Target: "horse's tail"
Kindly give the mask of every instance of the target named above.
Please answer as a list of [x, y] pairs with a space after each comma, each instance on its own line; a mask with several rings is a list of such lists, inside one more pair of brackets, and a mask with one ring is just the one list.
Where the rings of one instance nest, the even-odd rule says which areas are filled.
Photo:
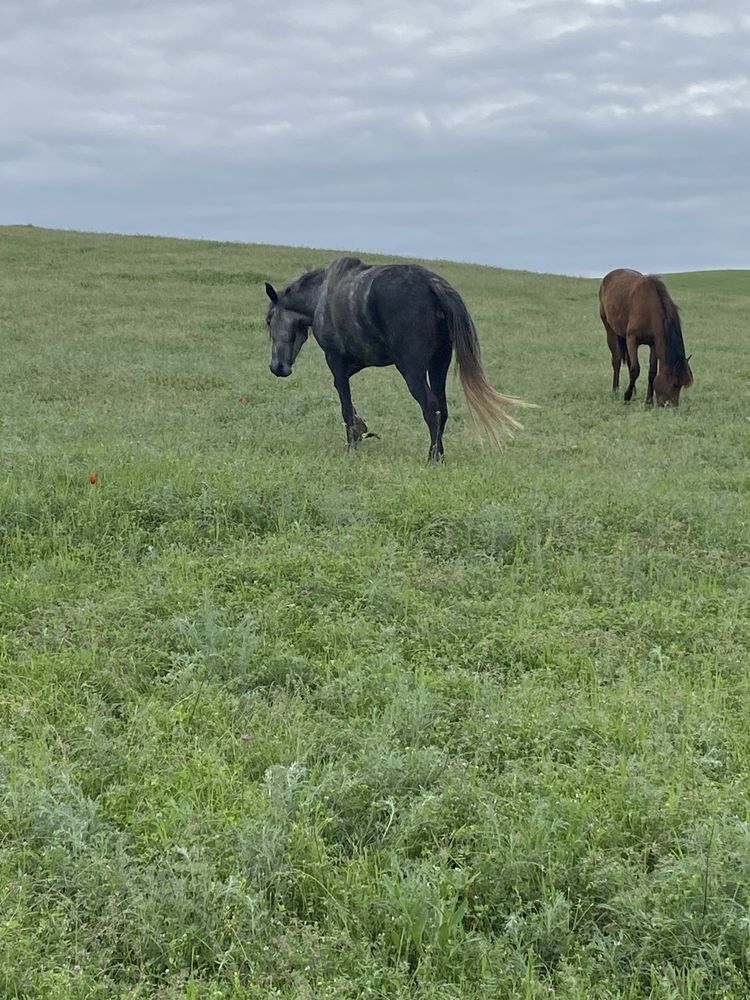
[[461, 296], [444, 278], [430, 274], [430, 284], [444, 316], [450, 340], [455, 349], [459, 376], [468, 405], [473, 415], [492, 443], [500, 448], [502, 441], [497, 428], [511, 438], [514, 429], [522, 429], [522, 424], [508, 413], [504, 407], [508, 405], [531, 406], [521, 399], [501, 393], [490, 385], [483, 370], [480, 348], [475, 325]]
[[662, 307], [664, 320], [663, 326], [665, 341], [665, 352], [667, 365], [680, 375], [682, 385], [686, 387], [692, 385], [693, 377], [686, 356], [683, 335], [678, 307], [671, 297], [663, 281], [658, 277], [652, 275], [653, 283]]

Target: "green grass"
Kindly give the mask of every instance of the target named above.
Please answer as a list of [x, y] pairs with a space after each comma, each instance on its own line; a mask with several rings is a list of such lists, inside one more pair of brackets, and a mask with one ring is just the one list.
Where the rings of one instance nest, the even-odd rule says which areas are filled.
[[748, 273], [722, 272], [667, 277], [679, 305], [696, 381], [677, 412], [644, 409], [645, 378], [631, 407], [610, 395], [611, 372], [593, 281], [441, 263], [433, 265], [461, 290], [478, 324], [488, 373], [496, 386], [537, 403], [511, 446], [499, 455], [479, 443], [452, 375], [445, 465], [427, 467], [428, 432], [401, 378], [393, 370], [368, 371], [353, 379], [355, 404], [379, 436], [350, 456], [331, 380], [316, 344], [306, 345], [291, 380], [277, 381], [269, 374], [263, 280], [281, 285], [332, 252], [7, 228], [0, 229], [0, 362], [3, 370], [0, 511], [0, 996], [11, 998], [467, 998], [602, 1000], [745, 998], [750, 990], [750, 617]]

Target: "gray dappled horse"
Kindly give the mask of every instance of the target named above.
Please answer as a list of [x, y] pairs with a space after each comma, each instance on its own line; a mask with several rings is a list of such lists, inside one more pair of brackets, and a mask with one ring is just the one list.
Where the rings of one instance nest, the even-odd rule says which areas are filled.
[[460, 295], [446, 280], [422, 266], [409, 264], [368, 265], [353, 257], [340, 257], [327, 268], [308, 271], [279, 293], [267, 282], [266, 291], [271, 303], [266, 317], [272, 345], [271, 371], [278, 377], [288, 377], [310, 330], [324, 352], [338, 392], [349, 446], [372, 434], [353, 406], [349, 378], [365, 367], [396, 365], [421, 408], [430, 433], [429, 461], [441, 461], [443, 454], [443, 432], [448, 416], [445, 387], [452, 354], [455, 347], [459, 376], [470, 408], [492, 442], [499, 445], [498, 427], [507, 434], [522, 426], [503, 409], [508, 404], [523, 404], [521, 400], [495, 391], [484, 375], [475, 326]]

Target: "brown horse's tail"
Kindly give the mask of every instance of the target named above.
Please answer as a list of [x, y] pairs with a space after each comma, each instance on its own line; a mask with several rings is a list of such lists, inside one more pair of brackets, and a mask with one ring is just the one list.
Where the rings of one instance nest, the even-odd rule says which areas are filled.
[[444, 314], [449, 338], [455, 349], [459, 376], [468, 405], [473, 415], [494, 446], [500, 447], [503, 442], [498, 430], [512, 438], [513, 430], [522, 428], [522, 424], [508, 413], [504, 407], [508, 405], [533, 406], [516, 397], [503, 394], [493, 388], [487, 380], [482, 364], [480, 348], [475, 326], [466, 306], [458, 292], [447, 281], [436, 275], [430, 275], [430, 284], [438, 300], [440, 309]]
[[683, 335], [678, 307], [670, 295], [663, 281], [656, 276], [652, 276], [653, 282], [661, 303], [664, 317], [664, 329], [666, 361], [667, 365], [678, 374], [683, 387], [687, 387], [693, 384], [693, 376], [686, 356]]

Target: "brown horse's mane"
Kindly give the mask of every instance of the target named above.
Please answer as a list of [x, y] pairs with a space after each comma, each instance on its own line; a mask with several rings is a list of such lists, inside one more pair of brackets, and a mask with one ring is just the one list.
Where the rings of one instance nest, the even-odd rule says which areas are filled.
[[681, 378], [690, 379], [683, 384], [688, 385], [692, 382], [692, 376], [687, 362], [679, 312], [679, 308], [671, 297], [662, 279], [655, 275], [648, 275], [659, 297], [664, 316], [664, 326], [666, 361], [667, 365], [678, 373]]

